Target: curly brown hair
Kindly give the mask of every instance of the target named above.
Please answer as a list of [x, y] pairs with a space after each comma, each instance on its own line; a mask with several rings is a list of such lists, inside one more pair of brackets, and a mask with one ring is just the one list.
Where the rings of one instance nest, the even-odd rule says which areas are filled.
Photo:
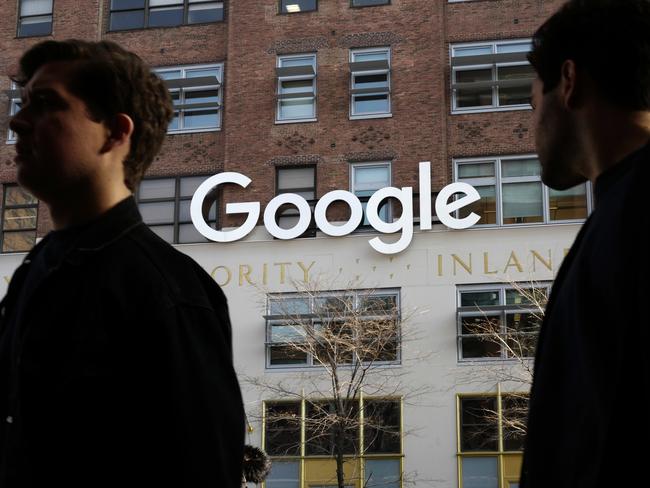
[[168, 90], [159, 77], [135, 54], [110, 41], [93, 42], [71, 39], [64, 41], [45, 41], [37, 44], [23, 54], [19, 62], [20, 72], [12, 78], [19, 86], [24, 86], [41, 66], [49, 62], [64, 61], [80, 61], [75, 63], [72, 80], [67, 87], [72, 93], [82, 99], [88, 107], [90, 117], [97, 122], [111, 122], [119, 112], [129, 115], [134, 123], [134, 130], [131, 136], [130, 151], [124, 162], [125, 184], [133, 192], [160, 149], [173, 113], [172, 101]]

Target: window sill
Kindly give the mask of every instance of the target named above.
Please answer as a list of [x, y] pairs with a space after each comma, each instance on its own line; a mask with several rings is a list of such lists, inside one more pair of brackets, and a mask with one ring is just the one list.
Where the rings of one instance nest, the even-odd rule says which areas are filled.
[[306, 123], [316, 122], [319, 120], [316, 118], [311, 118], [309, 119], [301, 119], [281, 120], [275, 120], [275, 124], [278, 125], [285, 124]]
[[452, 109], [451, 113], [452, 115], [471, 114], [477, 113], [500, 112], [511, 111], [532, 110], [532, 106], [528, 104], [526, 105], [517, 105], [502, 107], [494, 107], [459, 109]]
[[392, 113], [387, 113], [389, 114], [372, 114], [350, 115], [348, 120], [376, 119], [381, 118], [391, 118], [393, 117]]

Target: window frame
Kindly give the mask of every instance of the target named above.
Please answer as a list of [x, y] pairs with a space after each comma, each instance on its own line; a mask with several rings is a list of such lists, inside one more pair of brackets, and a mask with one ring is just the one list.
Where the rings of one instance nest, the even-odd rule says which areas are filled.
[[[191, 26], [212, 24], [226, 22], [226, 0], [200, 0], [193, 5], [200, 5], [204, 3], [220, 3], [222, 13], [221, 20], [205, 22], [188, 23], [190, 0], [181, 0], [175, 5], [182, 4], [183, 12], [183, 21], [179, 24], [164, 26], [149, 26], [149, 20], [151, 7], [150, 6], [150, 0], [144, 0], [144, 6], [141, 8], [119, 9], [112, 9], [112, 0], [108, 0], [108, 23], [107, 32], [125, 32], [139, 30], [162, 28], [170, 28], [184, 26]], [[135, 12], [137, 11], [143, 11], [143, 25], [140, 27], [135, 27], [124, 29], [111, 29], [111, 20], [113, 12]], [[162, 8], [154, 5], [153, 10]]]
[[[310, 122], [315, 122], [318, 120], [317, 99], [318, 92], [317, 90], [318, 58], [317, 53], [304, 53], [298, 54], [280, 55], [276, 56], [276, 69], [283, 69], [282, 61], [288, 59], [313, 58], [313, 65], [314, 75], [308, 75], [282, 76], [276, 75], [276, 95], [275, 124], [305, 123]], [[312, 99], [313, 115], [309, 117], [287, 118], [281, 118], [281, 106], [282, 100], [281, 98], [282, 82], [287, 81], [302, 81], [312, 79], [312, 95], [298, 98], [294, 98], [294, 100], [305, 100]], [[306, 63], [304, 66], [308, 66]]]
[[[188, 106], [178, 110], [179, 124], [179, 129], [167, 129], [167, 135], [207, 132], [221, 131], [223, 126], [223, 110], [224, 62], [216, 63], [192, 65], [170, 66], [155, 68], [154, 71], [159, 77], [161, 73], [177, 71], [181, 71], [181, 78], [172, 78], [169, 80], [183, 80], [192, 79], [187, 77], [187, 71], [210, 69], [214, 69], [218, 71], [216, 84], [187, 87], [167, 88], [171, 96], [178, 91], [179, 95], [178, 105], [183, 106], [186, 93], [205, 90], [217, 90], [217, 100], [215, 104], [218, 120], [217, 125], [213, 127], [209, 126], [204, 127], [188, 128], [183, 127], [185, 118], [185, 113], [191, 110]], [[213, 109], [206, 107], [205, 112]], [[163, 82], [168, 81], [161, 77]], [[174, 110], [175, 115], [178, 111]]]
[[[16, 38], [42, 37], [51, 36], [53, 31], [53, 20], [54, 4], [55, 0], [52, 0], [52, 5], [51, 10], [49, 14], [41, 15], [29, 15], [23, 16], [21, 15], [22, 5], [25, 0], [19, 0], [18, 4], [17, 15], [16, 34]], [[47, 33], [27, 35], [21, 35], [21, 30], [22, 20], [28, 18], [41, 17], [45, 17], [50, 16], [49, 22], [50, 28]]]
[[[161, 203], [174, 202], [174, 213], [172, 222], [152, 224], [153, 227], [160, 226], [172, 226], [173, 232], [173, 241], [168, 243], [175, 245], [200, 244], [210, 242], [206, 237], [199, 241], [183, 242], [179, 241], [181, 225], [193, 224], [191, 220], [185, 220], [181, 221], [180, 216], [181, 202], [191, 201], [192, 196], [181, 196], [181, 183], [184, 178], [207, 178], [211, 175], [199, 174], [190, 174], [192, 175], [168, 176], [154, 176], [143, 178], [140, 182], [144, 181], [165, 180], [174, 180], [174, 197], [165, 197], [141, 199], [140, 194], [140, 183], [138, 186], [134, 194], [136, 205], [152, 203]], [[217, 196], [216, 201], [216, 211], [214, 221], [207, 220], [208, 225], [218, 228], [219, 222], [219, 199]], [[151, 226], [145, 222], [145, 225]]]
[[[311, 296], [294, 292], [287, 293], [283, 292], [267, 294], [266, 303], [265, 328], [265, 370], [289, 370], [323, 368], [313, 358], [311, 354], [307, 353], [305, 362], [297, 364], [271, 364], [271, 348], [283, 344], [283, 341], [272, 341], [272, 331], [274, 326], [280, 326], [288, 320], [272, 314], [271, 303], [276, 299], [284, 300], [291, 299], [303, 299], [307, 301], [309, 311], [304, 318], [306, 325], [313, 327], [320, 323], [318, 316], [314, 313], [315, 301], [330, 296], [339, 296], [352, 295], [354, 301], [353, 308], [358, 311], [360, 300], [367, 297], [376, 297], [387, 296], [394, 297], [397, 315], [396, 328], [396, 359], [384, 361], [376, 360], [372, 363], [381, 366], [398, 365], [402, 363], [401, 303], [401, 292], [399, 288], [384, 288], [386, 289], [368, 290], [364, 289], [352, 290], [341, 290], [323, 291]], [[352, 367], [354, 363], [339, 363], [339, 367]], [[296, 329], [292, 324], [287, 325]], [[369, 314], [368, 317], [376, 317]]]
[[[371, 225], [366, 223], [366, 204], [370, 197], [358, 196], [355, 188], [356, 180], [355, 182], [356, 169], [363, 167], [380, 167], [384, 166], [388, 168], [388, 187], [392, 186], [393, 182], [392, 175], [392, 161], [372, 161], [368, 162], [356, 162], [350, 163], [350, 192], [362, 201], [363, 212], [361, 224], [358, 227], [355, 232], [361, 232], [373, 229]], [[383, 204], [379, 209], [380, 213], [383, 208], [387, 208], [386, 213], [386, 222], [392, 222], [393, 218], [392, 205], [390, 199], [386, 199]]]
[[[496, 217], [496, 223], [483, 224], [479, 221], [473, 228], [509, 228], [514, 227], [579, 223], [584, 222], [594, 209], [593, 192], [591, 182], [585, 181], [586, 190], [587, 217], [575, 219], [551, 220], [550, 215], [549, 188], [541, 181], [541, 172], [539, 176], [508, 177], [504, 179], [501, 175], [501, 162], [506, 161], [532, 159], [539, 159], [537, 154], [531, 153], [528, 154], [463, 158], [453, 158], [453, 182], [466, 182], [474, 187], [493, 186], [495, 190]], [[503, 185], [510, 183], [521, 183], [540, 182], [542, 186], [542, 220], [538, 222], [527, 222], [503, 224]], [[478, 163], [494, 163], [494, 176], [470, 178], [459, 178], [459, 167], [466, 164], [475, 164]]]
[[[523, 450], [505, 450], [504, 445], [503, 408], [504, 399], [509, 397], [522, 398], [526, 397], [528, 402], [531, 400], [528, 392], [515, 391], [509, 392], [502, 392], [500, 384], [497, 387], [497, 392], [483, 392], [461, 393], [456, 393], [456, 430], [457, 450], [458, 488], [464, 488], [463, 479], [463, 461], [468, 458], [495, 458], [496, 464], [497, 486], [506, 486], [506, 483], [518, 483], [518, 478], [516, 480], [506, 474], [505, 464], [505, 460], [517, 457], [523, 457]], [[488, 450], [466, 451], [462, 449], [463, 434], [462, 413], [462, 399], [495, 399], [497, 410], [497, 433], [498, 439], [497, 446], [497, 450]]]
[[[324, 459], [331, 459], [330, 455], [308, 454], [306, 450], [306, 423], [308, 404], [323, 402], [331, 402], [332, 398], [314, 398], [308, 400], [304, 398], [297, 400], [289, 400], [283, 399], [262, 401], [262, 421], [261, 444], [263, 449], [267, 450], [267, 410], [268, 405], [288, 404], [299, 406], [300, 418], [296, 420], [300, 423], [300, 442], [299, 455], [272, 455], [271, 459], [275, 462], [295, 462], [298, 466], [298, 486], [321, 486], [310, 482], [307, 478], [307, 470], [305, 465], [311, 461], [319, 462]], [[361, 473], [365, 473], [366, 460], [382, 461], [399, 461], [399, 477], [398, 486], [403, 488], [404, 476], [404, 397], [399, 395], [373, 396], [360, 395], [358, 399], [358, 412], [363, 411], [366, 402], [379, 402], [386, 401], [396, 403], [399, 409], [399, 453], [368, 453], [362, 442], [363, 438], [361, 434], [364, 430], [363, 419], [360, 419], [359, 431], [355, 444], [358, 448], [359, 453], [352, 455], [344, 455], [346, 460], [355, 459], [359, 464], [358, 468]]]
[[[316, 228], [314, 224], [314, 209], [317, 202], [317, 164], [303, 164], [305, 165], [287, 166], [276, 166], [274, 195], [276, 196], [286, 193], [306, 192], [311, 191], [313, 192], [313, 198], [307, 201], [312, 210], [311, 225], [303, 235], [298, 238], [315, 237], [316, 235]], [[287, 189], [279, 189], [280, 175], [280, 171], [288, 171], [293, 170], [304, 169], [309, 168], [313, 170], [313, 187], [299, 187]], [[277, 222], [279, 226], [283, 217], [299, 216], [299, 212], [292, 205], [291, 208], [282, 212], [277, 215]]]
[[[13, 116], [17, 114], [21, 107], [22, 101], [20, 95], [16, 96], [11, 96], [14, 94], [11, 92], [15, 92], [20, 90], [17, 84], [12, 81], [10, 90], [7, 93], [9, 101], [9, 120], [13, 119]], [[17, 141], [17, 134], [8, 127], [7, 131], [6, 144], [15, 144]]]
[[[507, 349], [499, 343], [499, 356], [487, 356], [467, 358], [463, 357], [463, 338], [476, 338], [484, 334], [463, 334], [463, 317], [498, 317], [500, 324], [499, 335], [506, 334], [507, 316], [516, 313], [532, 313], [539, 314], [539, 310], [535, 308], [534, 304], [507, 304], [506, 294], [507, 290], [528, 289], [546, 289], [546, 297], [550, 296], [552, 283], [546, 280], [534, 283], [505, 284], [493, 283], [469, 285], [457, 285], [456, 290], [456, 340], [457, 360], [459, 364], [465, 364], [491, 362], [517, 361], [517, 358], [509, 357]], [[470, 292], [495, 292], [499, 294], [498, 305], [472, 306], [462, 306], [462, 294]], [[519, 333], [525, 335], [538, 336], [539, 330], [528, 332]], [[521, 359], [533, 360], [535, 356], [527, 356]]]
[[[4, 251], [5, 234], [33, 232], [34, 234], [34, 243], [32, 246], [36, 244], [38, 236], [38, 227], [39, 207], [40, 201], [26, 190], [22, 190], [31, 195], [35, 199], [35, 203], [13, 205], [7, 206], [7, 189], [12, 187], [17, 188], [21, 187], [16, 183], [4, 183], [2, 186], [2, 205], [0, 215], [0, 254], [28, 253], [31, 249], [10, 251]], [[36, 209], [35, 222], [35, 227], [5, 230], [5, 213], [7, 210], [22, 209], [29, 209], [32, 208]]]
[[[449, 43], [451, 106], [451, 114], [461, 114], [495, 112], [505, 111], [528, 110], [533, 110], [530, 103], [499, 106], [499, 92], [497, 76], [498, 67], [525, 66], [531, 66], [528, 61], [505, 62], [491, 63], [479, 63], [458, 68], [452, 65], [452, 60], [459, 57], [454, 55], [454, 50], [458, 48], [474, 48], [491, 46], [492, 51], [491, 55], [497, 54], [498, 46], [517, 44], [527, 42], [532, 44], [532, 39], [528, 38], [522, 38], [518, 39], [513, 39], [486, 41], [481, 41], [462, 43]], [[495, 84], [491, 87], [492, 93], [492, 104], [488, 106], [475, 106], [464, 108], [457, 107], [457, 89], [453, 88], [455, 81], [455, 73], [461, 71], [479, 70], [480, 69], [491, 69], [492, 80]], [[461, 1], [471, 1], [469, 0], [458, 0]]]
[[[356, 55], [361, 54], [385, 52], [387, 56], [388, 69], [383, 69], [353, 72], [350, 66], [349, 91], [349, 120], [356, 120], [380, 118], [389, 118], [393, 116], [392, 111], [392, 83], [391, 79], [392, 63], [392, 50], [390, 46], [385, 47], [374, 47], [368, 48], [350, 49], [349, 54], [349, 64], [354, 63]], [[354, 108], [355, 104], [355, 98], [358, 96], [366, 96], [375, 94], [375, 93], [353, 94], [355, 83], [355, 76], [359, 75], [364, 76], [377, 75], [379, 74], [386, 74], [387, 78], [387, 86], [386, 90], [378, 89], [376, 95], [382, 95], [385, 93], [388, 106], [387, 112], [365, 112], [357, 113]]]
[[283, 10], [283, 2], [286, 0], [278, 0], [278, 15], [291, 15], [309, 13], [313, 12], [317, 12], [319, 9], [319, 0], [314, 0], [315, 4], [315, 8], [310, 10], [302, 10], [294, 12], [284, 11]]

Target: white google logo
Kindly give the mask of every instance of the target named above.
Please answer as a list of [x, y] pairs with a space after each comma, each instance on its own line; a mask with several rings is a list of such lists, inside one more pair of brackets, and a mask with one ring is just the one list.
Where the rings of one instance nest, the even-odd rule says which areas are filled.
[[[407, 248], [413, 238], [413, 192], [411, 187], [387, 187], [376, 191], [367, 202], [366, 216], [370, 225], [379, 232], [387, 234], [402, 233], [396, 242], [386, 243], [376, 236], [368, 242], [377, 251], [384, 254], [396, 254]], [[226, 214], [248, 214], [245, 221], [240, 227], [222, 232], [212, 228], [206, 223], [202, 211], [204, 200], [213, 189], [222, 184], [236, 184], [246, 189], [252, 180], [239, 172], [224, 172], [210, 177], [201, 184], [193, 195], [190, 208], [192, 221], [197, 230], [206, 238], [218, 242], [234, 242], [247, 236], [256, 226], [260, 213], [260, 202], [227, 203]], [[358, 197], [346, 190], [336, 190], [327, 193], [318, 200], [314, 210], [315, 223], [320, 231], [330, 236], [338, 237], [350, 234], [360, 225], [363, 217], [362, 205]], [[264, 226], [271, 235], [282, 240], [293, 239], [303, 234], [309, 227], [312, 215], [308, 202], [299, 194], [285, 193], [272, 198], [264, 211]], [[435, 201], [435, 210], [440, 222], [452, 229], [464, 229], [475, 225], [481, 218], [473, 212], [461, 219], [451, 215], [459, 209], [479, 200], [480, 196], [476, 189], [467, 183], [457, 182], [446, 186], [440, 191]], [[420, 162], [419, 167], [420, 220], [419, 225], [420, 230], [432, 230], [431, 196], [431, 177], [430, 162]], [[276, 214], [279, 208], [287, 204], [294, 205], [299, 213], [299, 219], [292, 228], [284, 229], [276, 224]], [[394, 198], [400, 202], [402, 209], [401, 217], [391, 222], [383, 221], [379, 215], [380, 204], [387, 198]], [[345, 202], [350, 209], [350, 216], [346, 222], [335, 225], [327, 220], [326, 213], [329, 206], [336, 201]]]

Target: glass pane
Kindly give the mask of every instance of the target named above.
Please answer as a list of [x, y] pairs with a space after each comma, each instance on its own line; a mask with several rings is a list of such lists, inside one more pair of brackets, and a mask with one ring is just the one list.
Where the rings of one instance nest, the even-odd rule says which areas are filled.
[[522, 451], [524, 447], [525, 432], [527, 419], [528, 407], [528, 400], [527, 396], [519, 395], [504, 395], [502, 398], [503, 434], [504, 437], [503, 442], [505, 451]]
[[388, 60], [388, 51], [372, 51], [370, 52], [353, 52], [353, 58], [354, 62], [362, 62], [373, 61]]
[[365, 475], [368, 482], [363, 487], [372, 488], [400, 488], [400, 462], [396, 459], [369, 459], [365, 461]]
[[461, 451], [496, 451], [498, 448], [498, 424], [496, 398], [493, 397], [485, 398], [465, 398], [461, 399]]
[[[462, 88], [456, 89], [456, 106], [459, 108], [479, 106], [489, 106], [493, 104], [492, 98], [493, 90], [491, 87], [482, 87], [480, 88]], [[462, 70], [455, 71], [455, 77], [456, 83], [468, 83], [492, 81], [492, 69], [482, 69], [480, 70]]]
[[367, 113], [388, 113], [390, 110], [388, 95], [384, 94], [385, 95], [355, 95], [353, 101], [353, 111], [355, 115]]
[[180, 119], [179, 112], [175, 112], [173, 117], [168, 126], [167, 130], [170, 131], [179, 130], [180, 126]]
[[313, 93], [313, 79], [307, 79], [305, 80], [298, 80], [282, 81], [280, 84], [280, 94], [299, 93]]
[[21, 0], [20, 5], [20, 16], [30, 16], [50, 14], [52, 13], [52, 0]]
[[214, 2], [205, 4], [189, 5], [188, 20], [189, 24], [213, 22], [223, 21], [223, 3], [219, 2]]
[[25, 37], [32, 36], [47, 35], [51, 33], [52, 16], [46, 16], [32, 17], [21, 19], [20, 22], [18, 35]]
[[39, 202], [35, 197], [25, 190], [18, 186], [5, 186], [5, 206], [23, 205], [30, 204], [36, 204]]
[[375, 75], [355, 75], [353, 79], [354, 87], [352, 88], [359, 89], [375, 88], [382, 89], [388, 89], [388, 74], [377, 74]]
[[215, 128], [219, 127], [219, 114], [217, 110], [202, 110], [200, 111], [197, 110], [193, 111], [184, 111], [184, 129], [203, 128]]
[[309, 299], [305, 298], [272, 298], [270, 302], [270, 315], [283, 315], [288, 316], [300, 314], [306, 314], [310, 313]]
[[279, 119], [284, 120], [306, 118], [314, 118], [314, 99], [300, 100], [280, 100], [280, 108]]
[[219, 78], [220, 69], [214, 68], [202, 68], [196, 69], [186, 70], [186, 78], [190, 78], [205, 77], [211, 76]]
[[138, 198], [141, 200], [163, 198], [174, 198], [176, 181], [177, 180], [173, 179], [146, 179], [141, 181], [139, 189]]
[[36, 206], [31, 208], [9, 209], [4, 210], [3, 230], [32, 229], [36, 228], [37, 216], [37, 210]]
[[175, 5], [181, 5], [183, 4], [183, 0], [150, 0], [149, 3], [150, 7], [164, 6]]
[[[191, 222], [191, 216], [190, 212], [191, 200], [184, 200], [179, 202], [179, 222]], [[216, 205], [214, 202], [210, 208], [210, 211], [207, 219], [209, 223], [216, 221]]]
[[466, 178], [474, 178], [491, 177], [495, 176], [495, 167], [493, 161], [488, 163], [482, 163], [460, 164], [458, 167], [458, 175], [459, 179]]
[[531, 93], [532, 83], [524, 86], [512, 87], [498, 87], [498, 94], [499, 106], [523, 105], [530, 104], [532, 98]]
[[386, 187], [390, 186], [390, 168], [387, 164], [380, 166], [353, 166], [354, 178], [354, 193], [358, 196], [369, 196], [377, 190]]
[[517, 313], [508, 313], [506, 316], [506, 327], [508, 332], [514, 331], [521, 332], [538, 332], [541, 326], [541, 316], [538, 314], [530, 312], [521, 312]]
[[541, 166], [538, 159], [532, 157], [531, 159], [503, 160], [501, 164], [502, 178], [513, 177], [539, 176], [541, 173]]
[[462, 457], [462, 470], [463, 488], [499, 488], [498, 480], [497, 457]]
[[145, 5], [145, 0], [111, 0], [111, 10], [116, 10], [137, 9], [144, 9]]
[[538, 222], [543, 221], [542, 196], [542, 183], [533, 182], [528, 183], [504, 184], [502, 188], [503, 204], [503, 224], [529, 223]]
[[468, 216], [473, 212], [482, 217], [478, 223], [480, 225], [492, 225], [497, 223], [496, 208], [496, 194], [494, 186], [486, 186], [482, 187], [475, 187], [482, 199], [465, 206], [458, 211], [459, 218], [464, 218]]
[[368, 400], [364, 402], [364, 442], [368, 453], [401, 453], [400, 419], [400, 403], [396, 401], [390, 401]]
[[278, 324], [271, 324], [270, 329], [270, 342], [276, 343], [299, 342], [303, 340], [306, 334], [303, 326], [299, 324], [292, 324], [280, 323]]
[[271, 471], [265, 481], [265, 486], [268, 488], [299, 488], [300, 484], [299, 479], [299, 462], [295, 461], [283, 461], [273, 460]]
[[523, 52], [527, 52], [532, 50], [532, 43], [528, 41], [524, 42], [503, 44], [498, 44], [496, 49], [497, 53], [504, 53]]
[[397, 307], [395, 295], [384, 295], [382, 296], [372, 296], [360, 297], [359, 309], [365, 313], [374, 314], [376, 315], [391, 314], [395, 312]]
[[493, 50], [492, 45], [486, 45], [484, 46], [462, 47], [455, 47], [453, 50], [453, 56], [456, 57], [469, 56], [488, 55], [492, 54]]
[[288, 57], [280, 58], [279, 67], [288, 67], [303, 66], [308, 65], [315, 66], [315, 56], [307, 56], [305, 57]]
[[183, 22], [183, 7], [166, 7], [162, 8], [150, 9], [149, 14], [149, 19], [148, 23], [149, 27], [159, 27], [181, 25]]
[[110, 15], [110, 31], [120, 30], [144, 28], [144, 10], [135, 10], [137, 11], [113, 12]]
[[315, 167], [306, 167], [304, 168], [283, 168], [278, 170], [278, 180], [277, 184], [279, 190], [283, 190], [309, 188], [313, 188], [315, 181]]
[[294, 346], [279, 345], [275, 345], [269, 348], [269, 364], [274, 366], [283, 365], [295, 365], [299, 364], [303, 365], [307, 364], [308, 356], [306, 352], [298, 350]]
[[170, 202], [140, 203], [138, 206], [142, 215], [144, 222], [148, 224], [173, 223], [174, 221], [174, 201]]
[[499, 305], [499, 291], [473, 291], [471, 292], [461, 292], [461, 306], [476, 306]]
[[531, 297], [537, 297], [538, 301], [542, 299], [542, 295], [546, 293], [544, 288], [537, 289], [529, 288], [525, 288], [520, 290], [516, 289], [507, 289], [505, 293], [506, 293], [506, 305], [519, 304], [528, 304], [532, 303]]
[[215, 103], [215, 106], [218, 102], [219, 90], [195, 90], [193, 91], [185, 91], [185, 104], [200, 103]]
[[389, 4], [389, 0], [353, 0], [353, 6], [363, 6], [382, 5]]
[[533, 68], [529, 63], [524, 65], [510, 66], [501, 66], [497, 67], [497, 79], [500, 80], [531, 79], [535, 77], [535, 72]]
[[194, 243], [205, 242], [208, 240], [201, 234], [197, 231], [193, 224], [189, 223], [190, 224], [179, 224], [179, 234], [178, 243]]
[[308, 11], [316, 10], [316, 4], [317, 0], [281, 0], [281, 13], [292, 13]]
[[149, 226], [151, 230], [164, 240], [169, 243], [174, 243], [174, 232], [173, 225], [168, 225], [166, 226]]
[[3, 239], [2, 252], [12, 252], [29, 251], [34, 246], [36, 237], [36, 231], [26, 231], [24, 232], [6, 232], [2, 235]]
[[207, 176], [196, 176], [192, 177], [182, 177], [180, 181], [180, 197], [189, 197], [193, 195], [200, 184], [204, 182], [207, 178]]
[[586, 219], [588, 210], [587, 207], [587, 192], [586, 185], [584, 183], [573, 188], [562, 191], [554, 190], [549, 188], [549, 208], [551, 221], [581, 219]]
[[[266, 407], [265, 430], [265, 446], [266, 452], [270, 455], [295, 455], [300, 453], [300, 440], [301, 422], [300, 403], [296, 402], [287, 403], [267, 404]], [[270, 476], [267, 480], [273, 477], [273, 470]], [[278, 475], [278, 471], [275, 471], [275, 475]]]
[[[182, 73], [181, 70], [171, 70], [167, 71], [158, 71], [156, 72], [159, 77], [164, 80], [174, 79], [178, 79], [182, 77]], [[177, 91], [171, 93], [173, 99], [178, 100], [179, 95]]]
[[463, 337], [461, 340], [461, 355], [462, 359], [491, 358], [497, 358], [501, 356], [500, 351], [500, 345], [492, 340], [492, 342], [489, 338], [475, 337], [477, 338], [469, 337]]

